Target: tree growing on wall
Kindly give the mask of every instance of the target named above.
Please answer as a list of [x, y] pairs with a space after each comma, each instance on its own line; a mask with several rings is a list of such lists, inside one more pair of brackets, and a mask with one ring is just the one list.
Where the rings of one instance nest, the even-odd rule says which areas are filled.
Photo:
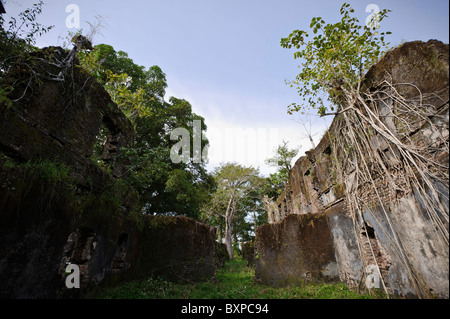
[[9, 20], [5, 20], [4, 16], [0, 13], [0, 76], [5, 73], [15, 60], [23, 51], [29, 51], [33, 50], [36, 38], [50, 31], [55, 26], [44, 26], [37, 21], [38, 15], [42, 13], [44, 3], [42, 0], [32, 5], [33, 6], [19, 13], [17, 18], [11, 16]]
[[[289, 113], [313, 109], [320, 115], [336, 114], [343, 111], [339, 108], [342, 98], [347, 98], [347, 93], [355, 88], [359, 89], [365, 73], [381, 56], [388, 43], [385, 42], [385, 36], [391, 32], [378, 32], [379, 23], [386, 17], [389, 11], [385, 9], [372, 16], [372, 19], [377, 20], [377, 24], [371, 23], [361, 26], [357, 18], [349, 15], [355, 11], [345, 2], [340, 9], [341, 19], [338, 23], [327, 23], [320, 17], [312, 18], [310, 26], [314, 35], [311, 40], [307, 41], [310, 35], [306, 30], [295, 30], [287, 37], [281, 39], [281, 47], [289, 49], [293, 48], [302, 50], [294, 52], [294, 58], [303, 60], [301, 71], [292, 82], [286, 82], [292, 87], [296, 87], [299, 95], [302, 99], [301, 104], [293, 103], [287, 108]], [[328, 96], [329, 104], [324, 97], [324, 92]]]
[[[448, 152], [448, 129], [448, 125], [432, 121], [433, 117], [438, 116], [437, 109], [423, 102], [424, 95], [414, 83], [391, 83], [389, 77], [382, 77], [377, 84], [364, 78], [368, 70], [382, 57], [387, 45], [384, 37], [391, 32], [380, 32], [379, 24], [387, 15], [389, 10], [382, 10], [372, 17], [372, 23], [360, 25], [358, 19], [350, 15], [354, 12], [347, 3], [340, 8], [341, 20], [336, 23], [327, 23], [320, 17], [312, 18], [310, 26], [315, 37], [308, 41], [309, 33], [302, 30], [296, 30], [281, 40], [281, 46], [288, 49], [295, 48], [294, 58], [303, 60], [301, 71], [293, 82], [287, 82], [297, 90], [303, 102], [290, 104], [287, 113], [302, 112], [312, 108], [319, 116], [336, 115], [336, 130], [328, 133], [336, 165], [335, 169], [338, 182], [344, 184], [350, 212], [354, 222], [355, 237], [359, 238], [360, 226], [368, 234], [362, 212], [372, 209], [359, 196], [365, 187], [370, 189], [377, 201], [387, 225], [380, 220], [375, 221], [382, 227], [384, 232], [392, 234], [394, 249], [407, 270], [407, 274], [416, 287], [418, 295], [425, 296], [430, 293], [421, 289], [420, 277], [412, 266], [404, 249], [403, 240], [394, 227], [387, 207], [395, 207], [397, 199], [406, 196], [414, 196], [420, 199], [438, 236], [448, 245], [449, 241], [448, 220], [448, 205], [440, 196], [439, 188], [446, 188], [447, 194], [449, 181], [448, 166], [435, 160], [435, 154]], [[418, 145], [411, 136], [426, 125], [437, 139], [432, 145]], [[376, 181], [381, 175], [389, 188], [402, 196], [390, 198], [388, 202], [380, 196]], [[399, 86], [407, 86], [418, 95], [407, 99], [399, 93]], [[345, 168], [338, 167], [340, 161], [345, 163]], [[383, 288], [387, 291], [382, 279]]]

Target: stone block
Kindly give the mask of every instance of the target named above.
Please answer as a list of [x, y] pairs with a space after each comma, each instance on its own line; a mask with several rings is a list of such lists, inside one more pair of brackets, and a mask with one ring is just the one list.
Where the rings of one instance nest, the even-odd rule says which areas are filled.
[[326, 215], [317, 215], [308, 214], [304, 215], [290, 215], [278, 223], [263, 225], [257, 229], [255, 243], [255, 274], [257, 282], [273, 286], [303, 285], [310, 282], [334, 282], [339, 280], [332, 238]]

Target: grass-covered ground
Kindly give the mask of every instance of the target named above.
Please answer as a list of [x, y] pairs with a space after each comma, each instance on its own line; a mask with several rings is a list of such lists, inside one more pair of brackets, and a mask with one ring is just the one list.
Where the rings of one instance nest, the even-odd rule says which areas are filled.
[[304, 287], [293, 287], [275, 288], [255, 283], [254, 280], [254, 269], [246, 266], [247, 262], [241, 259], [236, 259], [226, 263], [226, 267], [217, 269], [216, 280], [204, 283], [190, 284], [177, 284], [158, 279], [150, 278], [126, 283], [117, 287], [104, 289], [96, 298], [109, 299], [222, 299], [341, 299], [363, 299], [374, 298], [366, 294], [359, 294], [349, 290], [345, 284], [311, 284]]

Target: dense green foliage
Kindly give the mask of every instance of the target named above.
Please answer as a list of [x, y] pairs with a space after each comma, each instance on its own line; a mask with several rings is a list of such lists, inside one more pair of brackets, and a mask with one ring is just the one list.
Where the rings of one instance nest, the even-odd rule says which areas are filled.
[[116, 287], [112, 287], [104, 290], [95, 298], [106, 299], [365, 299], [374, 298], [369, 295], [362, 294], [349, 290], [345, 284], [312, 284], [302, 287], [291, 287], [277, 288], [255, 283], [254, 278], [254, 269], [246, 266], [247, 262], [239, 258], [226, 262], [225, 268], [217, 269], [216, 281], [195, 284], [189, 283], [183, 284], [179, 284], [168, 282], [160, 278], [150, 278], [129, 282]]
[[[149, 214], [184, 215], [197, 218], [201, 208], [209, 199], [210, 194], [214, 188], [214, 180], [207, 174], [204, 162], [199, 163], [193, 162], [194, 150], [191, 151], [191, 157], [188, 162], [172, 163], [170, 156], [170, 150], [176, 141], [171, 140], [170, 132], [178, 127], [188, 129], [192, 142], [194, 133], [193, 121], [197, 120], [201, 121], [201, 135], [207, 128], [202, 117], [192, 112], [192, 107], [187, 100], [170, 97], [168, 102], [164, 98], [167, 85], [166, 76], [158, 66], [153, 66], [147, 69], [143, 66], [135, 64], [128, 54], [122, 51], [115, 51], [111, 45], [99, 44], [92, 51], [80, 53], [80, 59], [83, 65], [105, 88], [119, 107], [128, 117], [134, 125], [136, 136], [132, 147], [124, 150], [118, 160], [126, 164], [128, 171], [126, 179], [140, 194], [143, 212]], [[107, 131], [103, 131], [98, 140], [97, 155], [99, 158]], [[202, 139], [202, 149], [208, 145], [208, 140]]]
[[[123, 51], [116, 51], [111, 45], [99, 44], [92, 48], [88, 47], [78, 51], [78, 58], [82, 67], [98, 80], [121, 110], [132, 122], [135, 132], [134, 141], [129, 148], [121, 150], [119, 157], [115, 159], [115, 163], [125, 166], [126, 174], [117, 177], [133, 187], [139, 194], [142, 213], [147, 214], [185, 215], [195, 218], [199, 216], [201, 207], [207, 202], [215, 186], [213, 178], [207, 173], [204, 162], [193, 161], [195, 154], [192, 148], [189, 161], [174, 163], [170, 157], [170, 150], [177, 141], [171, 139], [171, 132], [176, 128], [185, 128], [189, 133], [192, 142], [194, 133], [194, 121], [201, 123], [200, 132], [195, 132], [202, 137], [207, 128], [203, 118], [193, 112], [191, 104], [187, 100], [171, 97], [165, 101], [165, 90], [167, 86], [166, 74], [157, 66], [145, 67], [137, 64]], [[49, 31], [52, 27], [45, 27], [37, 22], [37, 16], [42, 12], [43, 2], [41, 1], [18, 15], [18, 19], [11, 17], [8, 22], [0, 14], [0, 81], [11, 66], [24, 54], [38, 49], [34, 47], [36, 37]], [[109, 172], [108, 164], [103, 162], [102, 153], [109, 130], [104, 126], [97, 137], [92, 161]], [[0, 101], [9, 105], [13, 102], [8, 99], [9, 93], [15, 88], [0, 82]], [[201, 138], [201, 150], [205, 149], [209, 143], [206, 138]], [[71, 35], [79, 35], [83, 32], [79, 30]]]
[[256, 209], [258, 198], [257, 190], [261, 188], [264, 180], [259, 175], [259, 171], [252, 167], [245, 167], [235, 163], [224, 163], [214, 170], [213, 176], [217, 185], [217, 190], [213, 193], [212, 200], [204, 207], [202, 218], [210, 224], [217, 226], [221, 229], [220, 233], [224, 234], [225, 242], [230, 257], [234, 258], [233, 245], [233, 240], [236, 244], [238, 234], [243, 235], [240, 239], [248, 239], [248, 235], [252, 228], [250, 223], [244, 219], [247, 217], [248, 212], [254, 212], [255, 217], [261, 213], [261, 209]]
[[[349, 15], [355, 11], [345, 2], [340, 9], [341, 21], [334, 23], [327, 23], [320, 17], [312, 18], [310, 27], [315, 35], [310, 41], [305, 40], [309, 37], [308, 31], [300, 30], [295, 30], [287, 37], [281, 39], [281, 47], [290, 49], [293, 47], [301, 50], [294, 53], [294, 58], [303, 60], [301, 71], [293, 82], [288, 82], [291, 87], [295, 86], [303, 102], [301, 104], [293, 103], [287, 108], [289, 113], [313, 109], [320, 115], [327, 115], [327, 111], [336, 111], [336, 107], [339, 107], [342, 97], [342, 92], [359, 86], [365, 73], [379, 58], [388, 44], [383, 37], [391, 32], [378, 32], [379, 24], [387, 15], [389, 11], [385, 9], [372, 16], [372, 22], [363, 26], [359, 25], [358, 19]], [[329, 104], [325, 104], [324, 95], [328, 95]]]
[[18, 55], [24, 52], [33, 50], [36, 37], [48, 32], [54, 27], [52, 26], [46, 27], [37, 22], [37, 17], [42, 11], [43, 1], [40, 1], [19, 14], [18, 19], [11, 17], [7, 22], [4, 17], [4, 16], [0, 14], [0, 77], [7, 71]]
[[284, 141], [277, 148], [274, 156], [270, 158], [266, 159], [266, 164], [277, 168], [277, 172], [270, 175], [267, 181], [266, 188], [267, 191], [266, 194], [269, 198], [278, 197], [288, 184], [293, 159], [297, 156], [299, 149], [290, 149], [288, 146], [288, 142]]
[[35, 50], [34, 46], [36, 37], [46, 33], [51, 30], [54, 26], [44, 26], [37, 22], [37, 17], [42, 11], [43, 1], [40, 1], [19, 14], [18, 19], [12, 17], [6, 21], [4, 15], [0, 14], [0, 101], [8, 105], [11, 105], [11, 101], [6, 97], [10, 92], [14, 90], [14, 85], [3, 83], [3, 78], [5, 74], [21, 54]]

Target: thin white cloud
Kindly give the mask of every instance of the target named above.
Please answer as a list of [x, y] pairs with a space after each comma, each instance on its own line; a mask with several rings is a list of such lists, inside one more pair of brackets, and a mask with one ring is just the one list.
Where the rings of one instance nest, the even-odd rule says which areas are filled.
[[[301, 126], [286, 115], [284, 101], [277, 101], [273, 98], [265, 100], [263, 96], [238, 96], [216, 91], [211, 89], [202, 91], [196, 90], [196, 85], [185, 85], [177, 79], [168, 77], [168, 86], [166, 97], [174, 96], [185, 99], [191, 103], [194, 112], [204, 117], [208, 128], [206, 134], [210, 144], [208, 155], [209, 162], [207, 167], [210, 172], [223, 162], [237, 162], [243, 165], [257, 167], [264, 176], [273, 173], [277, 170], [265, 164], [266, 159], [273, 156], [277, 146], [288, 140], [290, 148], [300, 148], [299, 156], [312, 147], [309, 140], [305, 135]], [[325, 131], [326, 126], [316, 122], [314, 132], [321, 130]], [[323, 132], [314, 136], [316, 145]]]

